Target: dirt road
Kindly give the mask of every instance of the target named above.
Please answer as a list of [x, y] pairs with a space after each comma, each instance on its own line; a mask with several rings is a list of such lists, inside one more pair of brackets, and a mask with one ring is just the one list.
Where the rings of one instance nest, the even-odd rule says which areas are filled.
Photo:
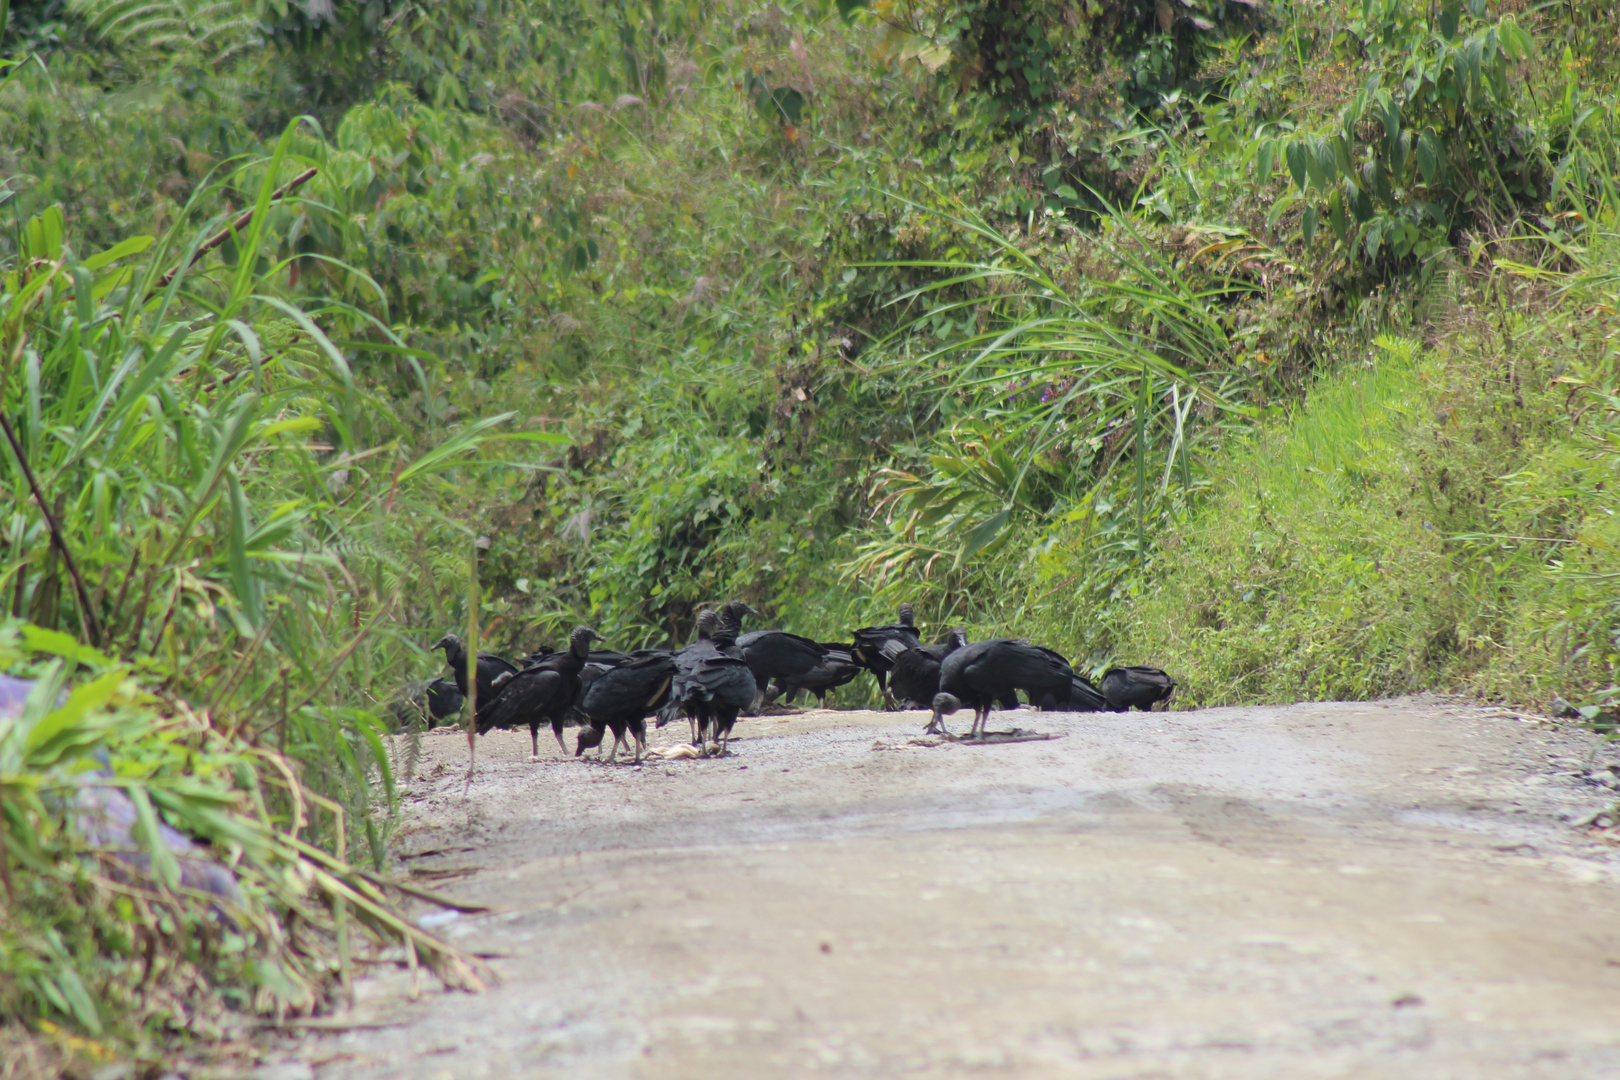
[[373, 1078], [939, 1076], [1119, 1078], [1620, 1078], [1620, 850], [1573, 824], [1615, 798], [1572, 773], [1620, 757], [1588, 735], [1474, 707], [1420, 700], [1111, 716], [998, 712], [992, 719], [1062, 737], [1007, 745], [915, 745], [923, 714], [817, 713], [742, 721], [730, 758], [614, 767], [562, 759], [528, 764], [527, 733], [496, 733], [480, 743], [480, 775], [464, 798], [460, 735], [425, 737], [400, 836], [405, 866], [443, 889], [497, 908], [440, 925], [460, 945], [494, 953], [504, 982], [485, 996], [428, 994], [409, 1004], [402, 973], [363, 982], [355, 1020], [391, 1024], [313, 1040], [299, 1054], [325, 1080]]

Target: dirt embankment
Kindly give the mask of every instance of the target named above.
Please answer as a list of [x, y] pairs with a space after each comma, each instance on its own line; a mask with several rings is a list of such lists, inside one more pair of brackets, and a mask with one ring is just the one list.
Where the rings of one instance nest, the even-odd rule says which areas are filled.
[[1364, 1078], [1620, 1077], [1620, 850], [1576, 823], [1614, 798], [1575, 773], [1614, 757], [1590, 735], [1475, 707], [1419, 700], [1111, 716], [1016, 713], [992, 718], [1063, 737], [1008, 745], [914, 745], [922, 714], [822, 713], [742, 721], [730, 758], [612, 767], [562, 759], [528, 764], [526, 731], [483, 739], [478, 779], [463, 796], [464, 741], [430, 736], [411, 781], [400, 845], [411, 873], [496, 910], [441, 924], [458, 943], [494, 954], [504, 981], [487, 995], [408, 998], [405, 975], [388, 971], [362, 984], [354, 1020], [383, 1025], [309, 1040], [284, 1067], [332, 1080], [371, 1078], [900, 1076]]

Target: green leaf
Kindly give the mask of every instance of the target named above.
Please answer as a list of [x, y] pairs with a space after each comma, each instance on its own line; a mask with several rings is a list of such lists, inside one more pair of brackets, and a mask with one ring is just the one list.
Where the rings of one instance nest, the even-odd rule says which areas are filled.
[[1302, 233], [1305, 244], [1308, 246], [1313, 242], [1319, 219], [1319, 208], [1313, 203], [1305, 209], [1302, 221]]
[[33, 768], [45, 768], [54, 764], [64, 751], [74, 746], [86, 745], [96, 741], [96, 733], [84, 728], [76, 729], [87, 713], [105, 705], [122, 683], [126, 675], [125, 669], [116, 668], [73, 690], [60, 708], [54, 710], [43, 717], [29, 731], [23, 746]]
[[82, 265], [88, 270], [94, 272], [122, 258], [145, 251], [154, 241], [154, 237], [146, 235], [127, 238], [113, 247], [86, 259]]
[[1456, 37], [1460, 20], [1461, 5], [1459, 0], [1444, 0], [1438, 19], [1438, 29], [1441, 36], [1449, 41]]
[[1338, 168], [1339, 150], [1334, 139], [1319, 139], [1316, 146], [1316, 154], [1322, 179], [1317, 186], [1325, 194], [1337, 178]]
[[869, 6], [868, 0], [836, 0], [836, 6], [840, 15], [846, 23], [850, 22], [856, 12]]
[[1297, 142], [1291, 142], [1285, 149], [1285, 156], [1287, 165], [1294, 184], [1302, 193], [1305, 189], [1307, 171], [1306, 166], [1306, 152], [1304, 146]]
[[473, 449], [493, 437], [489, 434], [491, 429], [512, 419], [517, 413], [508, 412], [492, 417], [487, 417], [456, 432], [453, 436], [400, 471], [395, 482], [403, 482], [416, 475], [449, 467], [457, 455]]
[[1414, 141], [1410, 130], [1402, 130], [1397, 138], [1393, 154], [1390, 161], [1390, 172], [1397, 182], [1404, 182], [1408, 166], [1411, 161]]
[[1274, 140], [1267, 139], [1260, 142], [1255, 152], [1255, 167], [1257, 184], [1263, 187], [1268, 183], [1275, 165], [1276, 145]]
[[1364, 249], [1366, 257], [1369, 261], [1373, 260], [1382, 244], [1384, 231], [1383, 222], [1379, 221], [1369, 224], [1364, 233]]
[[999, 512], [977, 525], [970, 533], [966, 539], [956, 561], [958, 566], [994, 542], [1010, 521], [1012, 513], [1012, 507], [1005, 507]]
[[24, 645], [31, 652], [40, 652], [58, 656], [67, 660], [83, 663], [96, 668], [106, 668], [114, 662], [104, 654], [89, 645], [83, 644], [69, 634], [40, 627], [26, 623], [22, 629]]
[[[1341, 136], [1336, 135], [1327, 140], [1333, 151], [1333, 159], [1335, 174], [1350, 174], [1354, 169], [1351, 144]], [[1329, 186], [1331, 186], [1337, 175], [1329, 175]]]
[[151, 872], [166, 888], [173, 889], [179, 885], [180, 872], [177, 860], [166, 844], [159, 828], [158, 817], [152, 805], [145, 785], [131, 783], [124, 788], [136, 808], [136, 823], [131, 832], [132, 837], [141, 843], [151, 861]]
[[778, 88], [773, 94], [778, 109], [788, 122], [796, 124], [801, 123], [805, 100], [801, 92], [792, 88]]
[[[1315, 144], [1307, 148], [1304, 157], [1304, 166], [1311, 185], [1319, 191], [1325, 190], [1327, 185], [1327, 168], [1324, 164], [1324, 155], [1321, 151], [1327, 148], [1322, 140], [1318, 140]], [[1331, 149], [1325, 156], [1327, 161], [1331, 163]]]
[[1445, 161], [1443, 149], [1437, 136], [1431, 131], [1425, 131], [1419, 136], [1417, 148], [1417, 164], [1426, 184], [1433, 184], [1443, 173]]

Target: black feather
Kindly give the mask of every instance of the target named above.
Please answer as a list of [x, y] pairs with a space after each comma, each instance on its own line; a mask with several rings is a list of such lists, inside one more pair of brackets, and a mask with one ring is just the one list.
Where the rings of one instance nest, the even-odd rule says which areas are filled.
[[1114, 667], [1105, 671], [1101, 681], [1101, 692], [1111, 711], [1122, 712], [1134, 707], [1146, 711], [1158, 702], [1168, 700], [1176, 687], [1175, 681], [1161, 669], [1145, 666]]

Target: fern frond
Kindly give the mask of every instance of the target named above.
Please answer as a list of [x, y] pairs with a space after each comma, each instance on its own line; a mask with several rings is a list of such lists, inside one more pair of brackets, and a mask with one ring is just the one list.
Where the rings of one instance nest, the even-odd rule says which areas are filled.
[[262, 32], [251, 5], [243, 0], [69, 0], [69, 9], [81, 17], [100, 35], [121, 44], [175, 52], [192, 50], [217, 59], [263, 44]]

